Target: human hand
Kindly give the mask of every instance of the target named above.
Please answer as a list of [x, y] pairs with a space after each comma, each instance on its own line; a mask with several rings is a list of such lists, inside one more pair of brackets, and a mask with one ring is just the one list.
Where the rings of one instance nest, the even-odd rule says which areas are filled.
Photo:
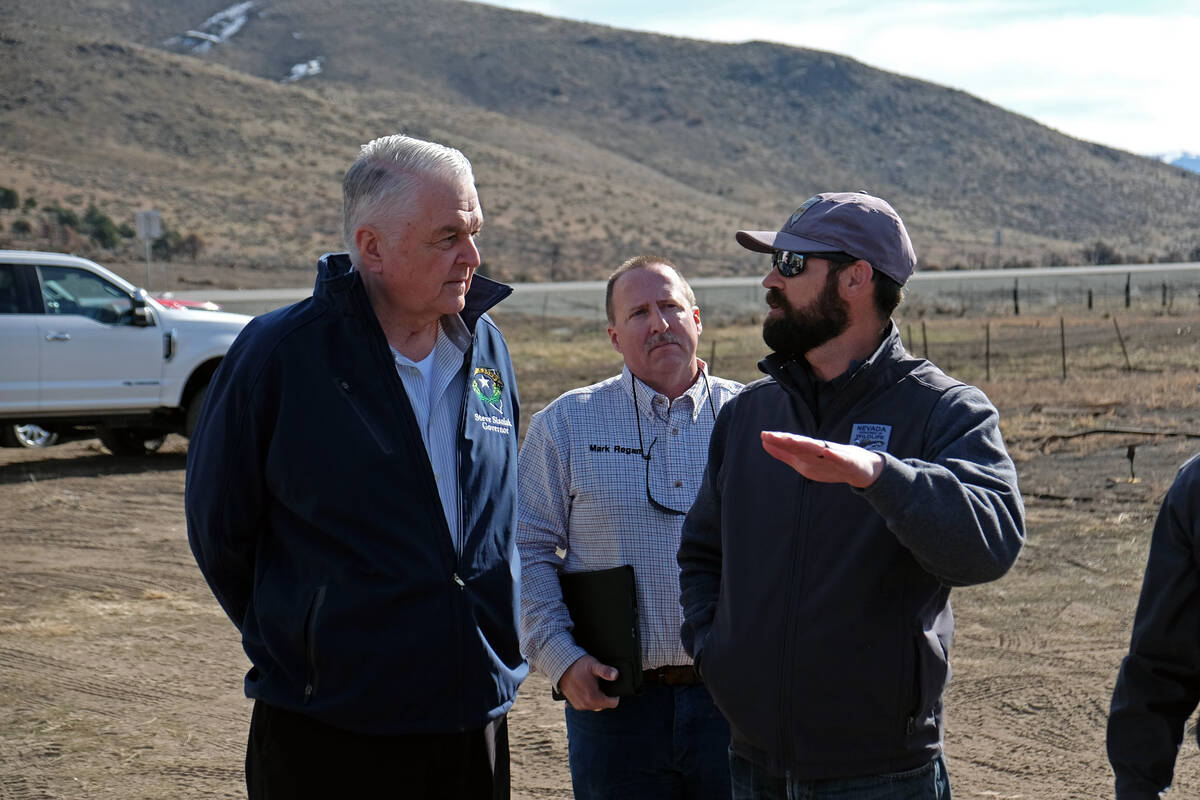
[[616, 668], [603, 664], [590, 655], [584, 655], [571, 664], [559, 679], [559, 690], [576, 710], [589, 710], [598, 711], [608, 708], [616, 708], [620, 698], [607, 696], [601, 691], [598, 680], [615, 680], [619, 674]]
[[829, 442], [795, 434], [773, 431], [762, 431], [761, 436], [762, 444], [767, 453], [790, 466], [796, 471], [810, 480], [825, 483], [846, 483], [853, 487], [861, 489], [869, 486], [877, 480], [883, 469], [884, 460], [881, 454], [856, 446]]

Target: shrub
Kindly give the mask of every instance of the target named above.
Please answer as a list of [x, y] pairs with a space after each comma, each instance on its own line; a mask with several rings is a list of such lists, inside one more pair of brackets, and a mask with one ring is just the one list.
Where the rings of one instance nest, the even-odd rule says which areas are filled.
[[202, 238], [194, 233], [190, 233], [184, 237], [180, 243], [180, 252], [187, 255], [193, 263], [204, 246]]
[[1121, 259], [1120, 254], [1111, 246], [1101, 240], [1097, 240], [1094, 244], [1085, 247], [1082, 253], [1085, 264], [1098, 265], [1118, 264]]
[[0, 209], [5, 210], [9, 210], [16, 209], [19, 204], [19, 198], [17, 192], [12, 188], [0, 186]]
[[151, 245], [151, 251], [153, 256], [158, 260], [169, 261], [175, 253], [179, 252], [181, 238], [178, 233], [168, 229], [164, 223], [163, 228], [163, 235], [153, 241]]
[[55, 205], [45, 207], [45, 211], [52, 216], [59, 225], [77, 230], [80, 230], [81, 224], [78, 215], [72, 210], [60, 207]]
[[88, 234], [90, 238], [102, 247], [110, 249], [118, 244], [120, 236], [117, 226], [112, 219], [98, 210], [92, 203], [85, 212], [83, 220], [84, 227], [82, 231]]

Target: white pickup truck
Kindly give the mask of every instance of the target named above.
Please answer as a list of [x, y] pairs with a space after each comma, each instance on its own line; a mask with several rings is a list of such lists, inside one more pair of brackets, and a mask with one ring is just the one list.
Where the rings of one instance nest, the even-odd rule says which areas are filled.
[[55, 253], [0, 250], [0, 424], [7, 433], [16, 424], [34, 424], [49, 432], [66, 431], [79, 426], [94, 427], [102, 443], [116, 455], [142, 454], [168, 433], [191, 434], [211, 376], [234, 339], [251, 317], [225, 312], [168, 307], [101, 266], [83, 258]]

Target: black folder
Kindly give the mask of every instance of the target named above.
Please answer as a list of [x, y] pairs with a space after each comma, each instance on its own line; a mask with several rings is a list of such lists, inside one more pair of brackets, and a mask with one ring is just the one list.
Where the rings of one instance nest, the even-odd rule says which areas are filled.
[[559, 574], [563, 598], [573, 621], [573, 636], [577, 644], [602, 663], [617, 668], [619, 675], [616, 681], [599, 681], [601, 689], [607, 696], [628, 696], [642, 693], [641, 650], [634, 569], [630, 564], [601, 570]]

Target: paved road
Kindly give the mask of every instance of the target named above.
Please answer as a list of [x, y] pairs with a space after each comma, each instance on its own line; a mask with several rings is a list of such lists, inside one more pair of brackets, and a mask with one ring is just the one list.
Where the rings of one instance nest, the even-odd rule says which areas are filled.
[[[909, 280], [907, 306], [911, 308], [919, 304], [931, 312], [1012, 314], [1016, 289], [1016, 309], [1027, 313], [1044, 312], [1048, 309], [1086, 310], [1090, 290], [1094, 310], [1124, 308], [1127, 280], [1131, 303], [1139, 307], [1168, 304], [1193, 307], [1200, 302], [1200, 263], [1179, 264], [1125, 265], [960, 271], [919, 272]], [[574, 282], [514, 283], [514, 294], [501, 305], [505, 311], [564, 317], [603, 318], [604, 281]], [[759, 313], [764, 306], [760, 277], [695, 278], [691, 280], [699, 304], [709, 316]], [[212, 300], [235, 312], [258, 314], [302, 299], [310, 295], [310, 288], [243, 290], [204, 290], [175, 292], [177, 297]]]

